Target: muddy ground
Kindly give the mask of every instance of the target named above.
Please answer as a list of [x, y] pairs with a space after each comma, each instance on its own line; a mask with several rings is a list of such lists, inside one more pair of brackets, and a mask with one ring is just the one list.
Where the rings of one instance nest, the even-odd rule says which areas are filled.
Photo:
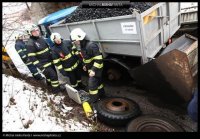
[[[183, 128], [186, 132], [196, 132], [197, 130], [197, 123], [193, 122], [187, 114], [187, 110], [186, 108], [187, 104], [175, 105], [168, 103], [170, 102], [165, 102], [161, 99], [155, 94], [150, 93], [142, 88], [137, 86], [133, 81], [127, 80], [126, 81], [122, 81], [114, 82], [105, 81], [105, 87], [106, 95], [109, 96], [119, 96], [126, 97], [133, 100], [138, 103], [142, 112], [142, 115], [146, 115], [150, 114], [157, 115], [168, 118], [169, 119], [173, 121]], [[84, 120], [87, 121], [93, 125], [93, 131], [96, 132], [126, 132], [126, 127], [119, 127], [121, 128], [114, 127], [110, 127], [101, 122], [97, 120], [97, 123], [87, 120], [83, 110], [82, 106], [78, 104], [68, 97], [67, 92], [59, 95], [65, 95], [64, 103], [63, 101], [63, 103], [70, 107], [73, 107], [73, 109], [66, 117], [58, 116], [62, 119], [67, 119], [72, 118], [77, 120], [80, 121]], [[36, 87], [40, 87], [44, 90], [48, 89], [47, 88], [43, 83], [37, 81], [32, 78], [23, 76], [25, 77], [17, 77], [23, 80], [24, 80], [30, 84], [36, 86]], [[59, 80], [62, 80], [62, 83], [67, 83], [68, 79], [59, 74]], [[87, 82], [87, 77], [84, 76], [82, 79], [85, 85]], [[51, 94], [50, 89], [49, 92]]]

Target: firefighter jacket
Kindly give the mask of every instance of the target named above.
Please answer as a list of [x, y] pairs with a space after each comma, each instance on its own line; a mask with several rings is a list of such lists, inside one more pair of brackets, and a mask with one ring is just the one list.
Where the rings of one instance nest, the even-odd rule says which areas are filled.
[[83, 59], [84, 65], [85, 63], [87, 70], [88, 68], [88, 74], [91, 70], [95, 72], [95, 76], [100, 77], [101, 77], [101, 76], [103, 69], [103, 58], [101, 53], [97, 44], [93, 42], [88, 42], [87, 41], [86, 46], [81, 46], [81, 52]]
[[23, 61], [23, 62], [27, 63], [28, 57], [28, 55], [25, 43], [24, 44], [23, 40], [16, 40], [15, 47], [16, 50], [19, 55]]
[[53, 62], [57, 68], [58, 68], [60, 72], [61, 71], [63, 70], [68, 72], [69, 71], [73, 71], [78, 65], [80, 61], [79, 62], [78, 54], [79, 54], [77, 50], [76, 51], [76, 47], [72, 45], [71, 41], [63, 40], [62, 40], [61, 44], [57, 45], [59, 44], [53, 44], [55, 45], [51, 48], [52, 50], [52, 54]]
[[48, 67], [53, 64], [52, 61], [51, 53], [50, 49], [48, 45], [44, 39], [40, 37], [37, 37], [31, 36], [27, 43], [27, 47], [28, 55], [31, 60], [35, 66], [39, 68], [40, 70], [44, 70], [47, 66]]

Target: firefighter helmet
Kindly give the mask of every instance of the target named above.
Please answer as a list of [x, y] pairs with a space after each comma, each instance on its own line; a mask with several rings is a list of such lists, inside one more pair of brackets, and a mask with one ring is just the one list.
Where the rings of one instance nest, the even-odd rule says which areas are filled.
[[15, 36], [15, 40], [17, 40], [25, 34], [21, 31], [20, 31], [18, 32], [17, 32]]
[[84, 39], [86, 35], [86, 33], [81, 29], [79, 28], [75, 28], [77, 29], [72, 30], [70, 34], [71, 40], [74, 41], [80, 41]]
[[26, 30], [25, 28], [27, 34], [30, 35], [32, 35], [31, 32], [38, 29], [38, 26], [34, 24], [33, 24], [26, 26]]
[[55, 39], [61, 39], [61, 35], [58, 33], [52, 33], [50, 37], [50, 38], [53, 43]]

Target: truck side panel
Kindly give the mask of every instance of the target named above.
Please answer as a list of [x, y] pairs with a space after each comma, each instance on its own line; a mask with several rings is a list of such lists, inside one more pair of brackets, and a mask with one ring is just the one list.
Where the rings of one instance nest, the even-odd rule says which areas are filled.
[[102, 52], [108, 54], [115, 54], [129, 56], [137, 56], [142, 57], [142, 64], [146, 63], [158, 53], [168, 40], [180, 27], [180, 3], [176, 3], [174, 2], [170, 3], [162, 2], [155, 5], [142, 13], [137, 13], [139, 12], [132, 10], [133, 14], [129, 15], [114, 17], [99, 19], [78, 22], [61, 25], [52, 25], [51, 28], [52, 32], [57, 32], [61, 34], [64, 39], [69, 39], [70, 31], [76, 28], [80, 28], [84, 30], [92, 41], [97, 41], [100, 45]]

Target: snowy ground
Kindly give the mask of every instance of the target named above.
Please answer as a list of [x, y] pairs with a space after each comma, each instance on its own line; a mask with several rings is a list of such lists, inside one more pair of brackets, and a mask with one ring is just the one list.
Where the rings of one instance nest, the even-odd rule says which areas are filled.
[[[28, 84], [23, 81], [8, 75], [2, 74], [3, 82], [3, 104], [2, 113], [3, 117], [2, 122], [3, 126], [3, 132], [11, 131], [12, 132], [32, 131], [45, 132], [76, 132], [80, 131], [89, 132], [92, 128], [91, 124], [90, 124], [85, 121], [78, 122], [75, 118], [64, 120], [59, 117], [61, 115], [65, 117], [73, 110], [73, 107], [65, 106], [67, 105], [61, 103], [65, 96], [60, 96], [50, 95], [45, 92], [40, 89], [42, 88], [36, 88]], [[60, 112], [58, 113], [55, 112]]]

